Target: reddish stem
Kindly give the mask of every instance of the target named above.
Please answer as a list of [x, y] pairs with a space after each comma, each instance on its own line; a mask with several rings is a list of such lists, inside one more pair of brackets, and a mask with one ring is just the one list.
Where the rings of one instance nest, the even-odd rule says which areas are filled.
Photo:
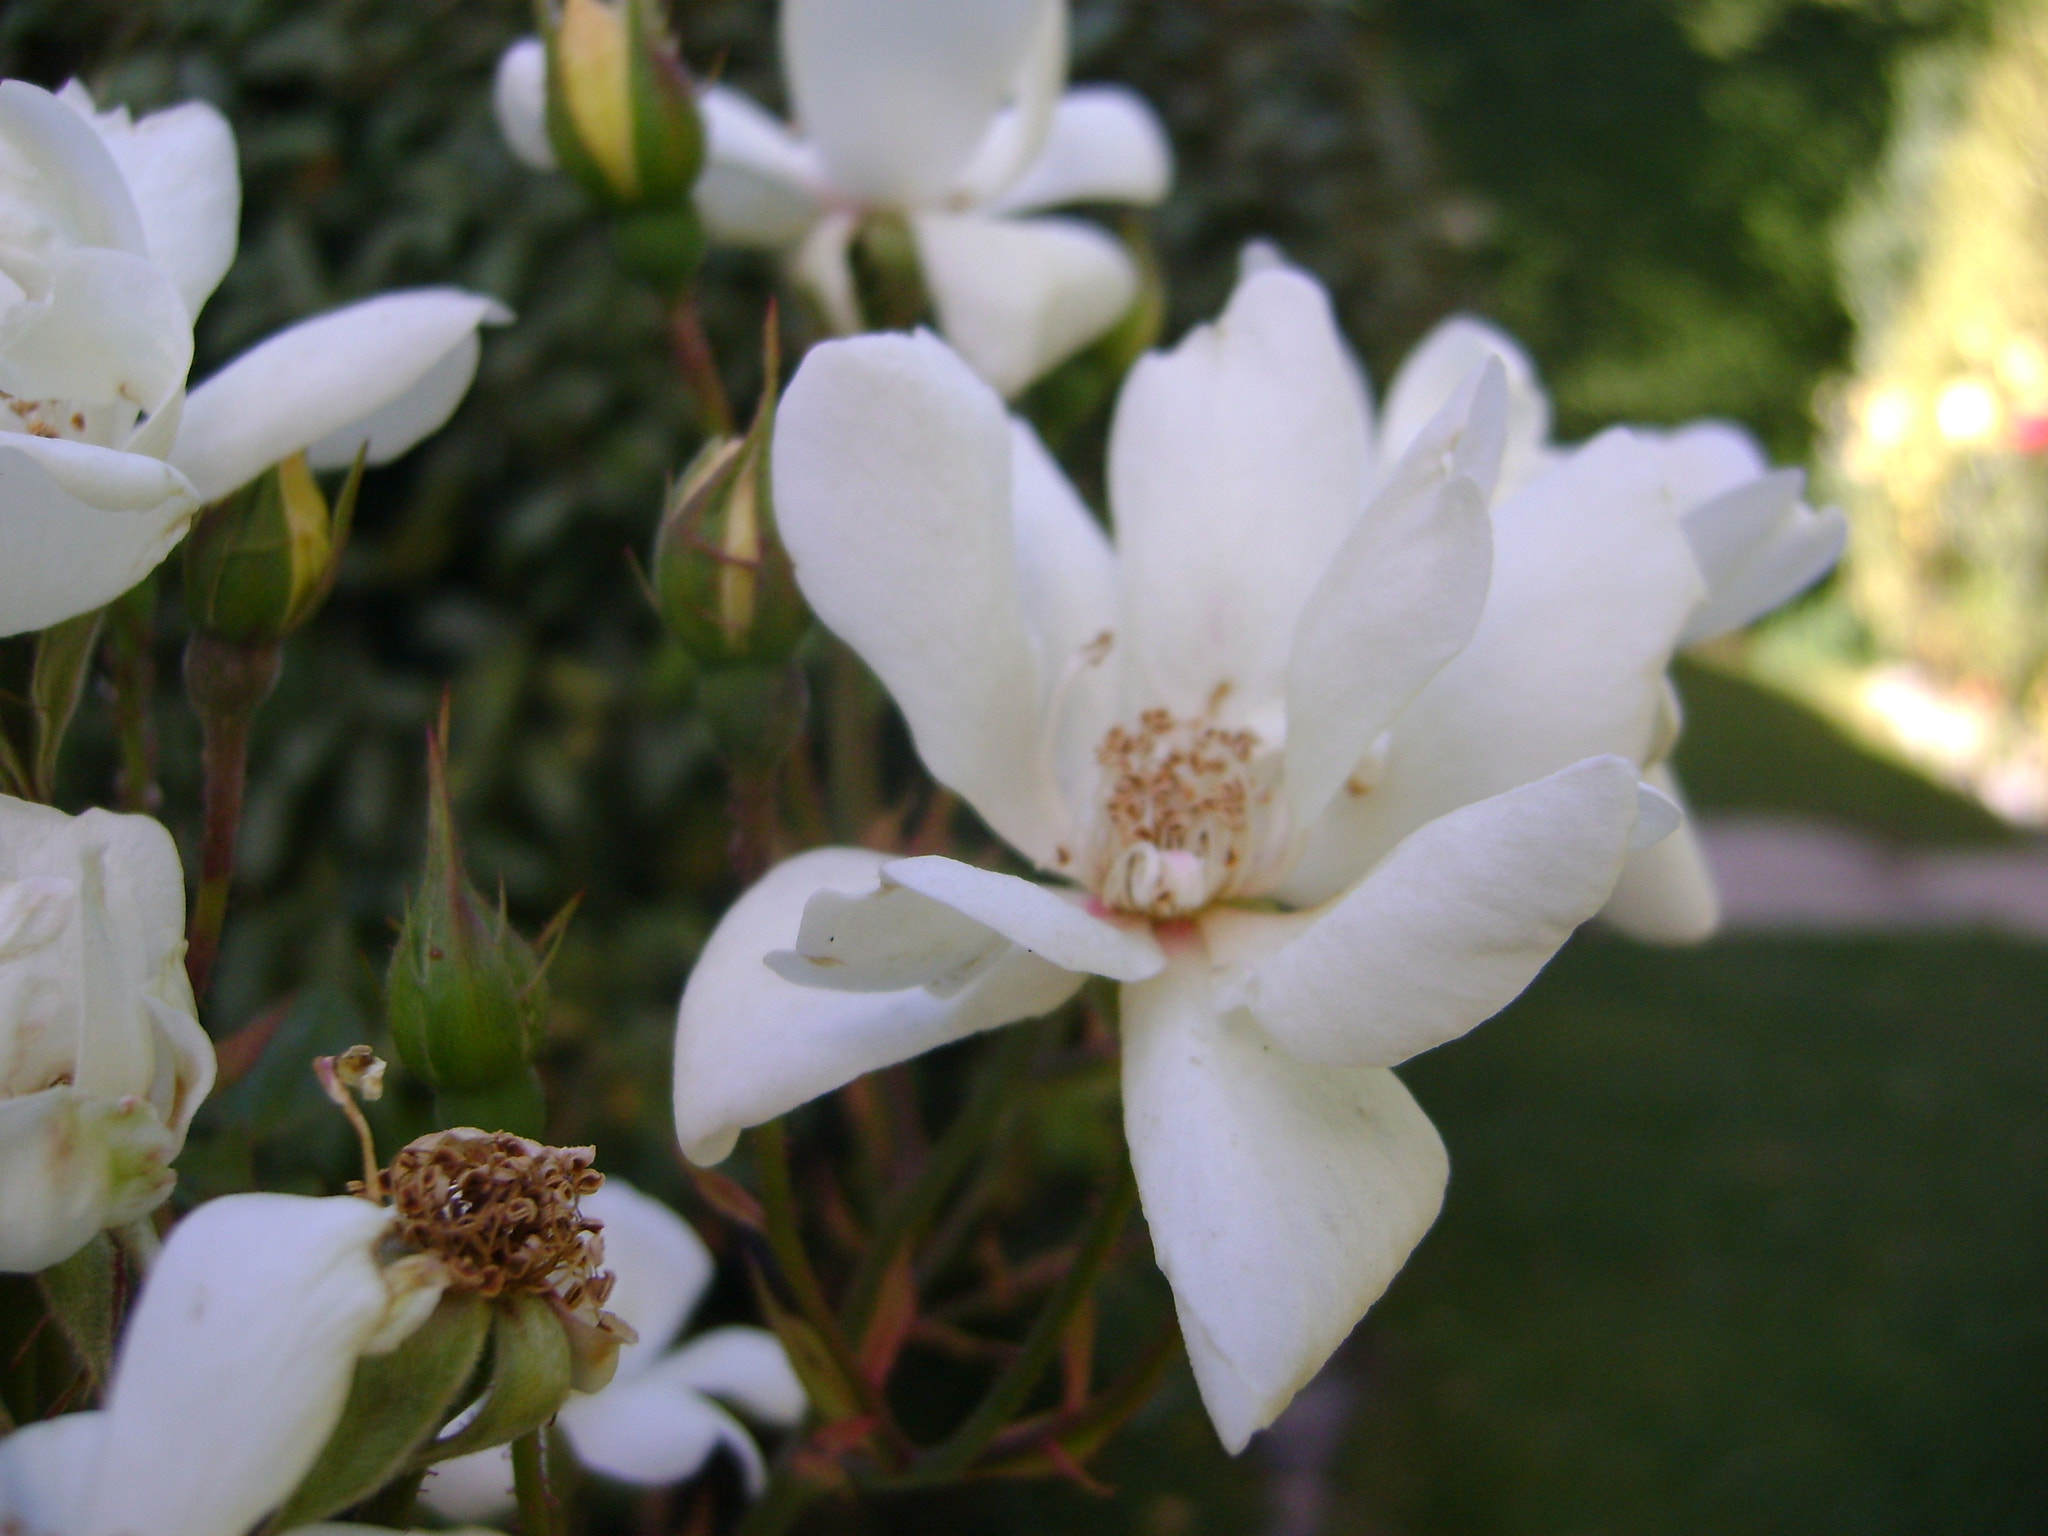
[[668, 319], [670, 343], [676, 363], [695, 402], [702, 427], [710, 436], [729, 437], [736, 433], [736, 420], [692, 289], [676, 299], [670, 307]]
[[184, 660], [187, 692], [200, 718], [202, 733], [202, 834], [200, 883], [188, 932], [187, 969], [195, 997], [204, 999], [217, 955], [228, 901], [246, 786], [249, 733], [255, 712], [274, 686], [280, 669], [280, 648], [274, 640], [238, 644], [200, 631], [188, 643]]

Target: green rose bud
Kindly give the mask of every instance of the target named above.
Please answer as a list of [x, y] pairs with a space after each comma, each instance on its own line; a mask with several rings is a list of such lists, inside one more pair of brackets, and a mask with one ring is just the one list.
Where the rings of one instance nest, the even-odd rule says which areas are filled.
[[545, 972], [566, 911], [535, 946], [513, 931], [501, 907], [489, 907], [466, 879], [450, 806], [443, 731], [430, 737], [428, 837], [423, 878], [409, 902], [387, 975], [386, 1002], [395, 1045], [404, 1065], [435, 1088], [444, 1108], [483, 1112], [496, 1122], [491, 1130], [537, 1131], [545, 1107], [531, 1063], [545, 1037], [551, 1007]]
[[359, 458], [332, 510], [301, 452], [282, 462], [204, 511], [184, 543], [185, 598], [196, 630], [239, 644], [275, 641], [302, 625], [319, 607], [331, 589], [351, 522], [363, 471]]
[[686, 203], [704, 162], [704, 135], [693, 86], [651, 0], [563, 0], [559, 6], [543, 8], [542, 27], [548, 58], [547, 131], [559, 163], [601, 201], [618, 208], [673, 208]]
[[790, 658], [809, 627], [810, 613], [796, 585], [790, 560], [775, 533], [769, 468], [778, 373], [771, 328], [766, 384], [756, 417], [746, 436], [713, 439], [700, 452], [669, 493], [654, 545], [652, 586], [657, 608], [671, 633], [700, 664], [712, 668], [782, 664]]

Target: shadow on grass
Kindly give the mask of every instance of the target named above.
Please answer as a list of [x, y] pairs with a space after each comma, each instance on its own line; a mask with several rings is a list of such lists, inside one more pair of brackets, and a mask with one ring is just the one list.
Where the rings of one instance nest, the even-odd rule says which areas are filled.
[[1705, 664], [1683, 661], [1674, 671], [1686, 721], [1673, 761], [1693, 806], [1706, 813], [1757, 812], [1808, 816], [1848, 824], [1902, 842], [1973, 845], [2014, 841], [2020, 834], [1984, 808], [1933, 783], [1908, 768], [1857, 743], [1816, 714], [1774, 690]]

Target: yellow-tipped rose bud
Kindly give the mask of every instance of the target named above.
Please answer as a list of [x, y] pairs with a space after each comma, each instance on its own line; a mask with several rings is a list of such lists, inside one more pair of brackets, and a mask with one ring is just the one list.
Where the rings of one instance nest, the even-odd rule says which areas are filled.
[[302, 453], [293, 456], [206, 510], [183, 546], [186, 600], [196, 629], [238, 643], [273, 642], [297, 628], [316, 611], [329, 592], [353, 514], [362, 468], [359, 461], [331, 510]]
[[599, 198], [615, 207], [673, 209], [686, 203], [703, 164], [704, 138], [692, 84], [650, 0], [564, 0], [543, 18], [548, 57], [547, 130], [559, 163]]
[[696, 660], [708, 666], [779, 664], [789, 659], [809, 626], [810, 613], [796, 585], [789, 558], [775, 534], [769, 470], [776, 384], [776, 360], [771, 351], [762, 402], [747, 436], [713, 439], [697, 456], [669, 494], [653, 552], [653, 585], [659, 611], [673, 635]]

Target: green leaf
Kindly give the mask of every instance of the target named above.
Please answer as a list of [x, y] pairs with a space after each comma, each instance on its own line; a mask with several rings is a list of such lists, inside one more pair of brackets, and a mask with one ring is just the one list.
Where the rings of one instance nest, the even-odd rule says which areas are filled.
[[272, 1522], [272, 1529], [284, 1530], [320, 1520], [359, 1503], [414, 1466], [419, 1451], [462, 1403], [489, 1335], [493, 1309], [477, 1295], [446, 1296], [424, 1324], [392, 1352], [359, 1361], [342, 1419], [298, 1489]]
[[492, 1308], [490, 1381], [479, 1411], [459, 1432], [424, 1448], [414, 1462], [421, 1466], [506, 1443], [549, 1423], [569, 1394], [572, 1378], [572, 1355], [564, 1327], [547, 1301], [534, 1295], [500, 1298]]

